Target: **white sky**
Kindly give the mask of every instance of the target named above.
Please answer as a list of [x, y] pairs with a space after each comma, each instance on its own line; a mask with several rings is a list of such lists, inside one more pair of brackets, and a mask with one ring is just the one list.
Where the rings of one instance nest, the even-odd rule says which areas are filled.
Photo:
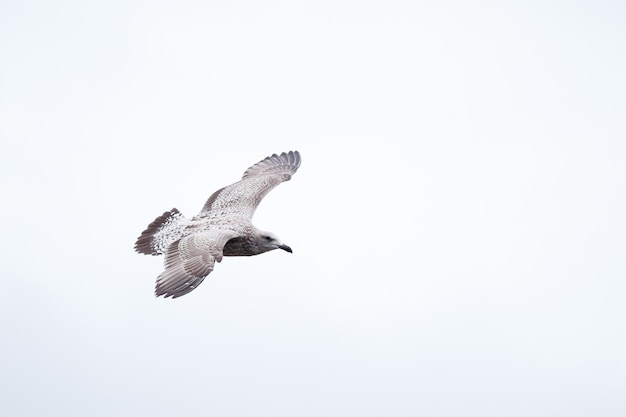
[[[624, 416], [626, 380], [626, 221], [626, 3], [605, 1], [352, 2], [132, 1], [7, 2], [0, 4], [0, 179], [4, 198], [0, 208], [4, 275], [0, 320], [0, 406], [6, 416]], [[151, 220], [172, 207], [194, 216], [214, 190], [237, 180], [248, 166], [270, 154], [294, 149], [301, 151], [304, 163], [293, 180], [275, 189], [260, 206], [254, 224], [277, 234], [295, 250], [293, 256], [279, 250], [253, 258], [226, 258], [195, 292], [174, 301], [152, 297], [163, 259], [134, 254], [133, 241]]]

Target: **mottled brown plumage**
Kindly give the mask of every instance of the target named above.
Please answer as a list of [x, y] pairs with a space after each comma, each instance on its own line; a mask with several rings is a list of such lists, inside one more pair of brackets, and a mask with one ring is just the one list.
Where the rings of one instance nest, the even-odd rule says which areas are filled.
[[189, 220], [175, 208], [156, 218], [139, 237], [135, 245], [135, 250], [140, 253], [152, 255], [165, 255], [164, 263], [165, 269], [157, 279], [155, 295], [176, 298], [186, 294], [196, 288], [213, 269], [216, 261], [220, 262], [223, 256], [252, 256], [276, 249], [292, 252], [291, 248], [281, 242], [272, 233], [261, 231], [251, 224], [251, 219], [258, 205], [265, 195], [279, 184], [290, 179], [300, 166], [301, 158], [297, 150], [278, 155], [274, 154], [247, 169], [240, 181], [218, 190], [211, 195], [198, 215]]

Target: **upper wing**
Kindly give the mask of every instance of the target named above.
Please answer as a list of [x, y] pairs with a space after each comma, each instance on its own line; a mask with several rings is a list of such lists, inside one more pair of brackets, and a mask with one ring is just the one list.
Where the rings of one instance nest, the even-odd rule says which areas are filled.
[[213, 269], [215, 261], [220, 262], [223, 256], [223, 248], [227, 241], [236, 236], [235, 232], [220, 230], [215, 230], [206, 232], [195, 233], [180, 239], [170, 245], [165, 255], [165, 270], [157, 279], [155, 292], [156, 296], [162, 296], [176, 298], [186, 294], [196, 288]]
[[265, 195], [279, 184], [290, 179], [300, 166], [301, 160], [299, 152], [294, 151], [278, 155], [274, 154], [268, 157], [247, 169], [244, 174], [242, 180], [221, 189], [211, 195], [204, 206], [201, 215], [210, 216], [231, 216], [251, 218], [258, 205]]

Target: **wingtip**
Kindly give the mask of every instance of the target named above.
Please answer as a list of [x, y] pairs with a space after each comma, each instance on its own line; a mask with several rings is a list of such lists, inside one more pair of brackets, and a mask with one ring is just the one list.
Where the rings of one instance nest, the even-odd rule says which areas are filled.
[[272, 173], [283, 173], [292, 175], [299, 169], [301, 162], [301, 154], [297, 151], [290, 151], [286, 152], [283, 152], [279, 154], [274, 153], [248, 168], [244, 173], [242, 178], [244, 179], [251, 176]]

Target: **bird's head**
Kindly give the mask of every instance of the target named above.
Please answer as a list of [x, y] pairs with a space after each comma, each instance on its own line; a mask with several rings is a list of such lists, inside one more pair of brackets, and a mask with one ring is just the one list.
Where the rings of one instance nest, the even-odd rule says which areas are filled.
[[261, 232], [257, 234], [256, 244], [259, 249], [261, 253], [269, 251], [276, 249], [281, 249], [287, 252], [292, 253], [292, 249], [288, 246], [281, 242], [274, 234], [267, 232]]

